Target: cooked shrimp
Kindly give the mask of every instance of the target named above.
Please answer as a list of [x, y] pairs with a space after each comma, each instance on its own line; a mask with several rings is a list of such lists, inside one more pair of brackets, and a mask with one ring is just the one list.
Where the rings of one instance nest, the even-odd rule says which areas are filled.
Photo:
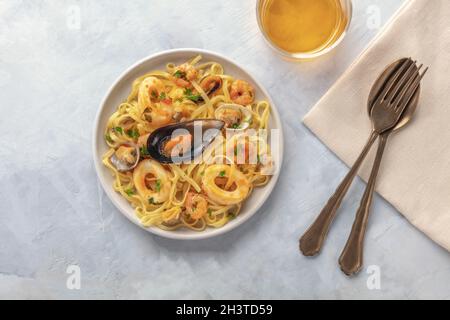
[[212, 76], [212, 75], [204, 78], [200, 83], [200, 85], [204, 92], [209, 96], [213, 95], [216, 91], [220, 89], [222, 85], [222, 79], [218, 76]]
[[163, 92], [165, 94], [165, 86], [161, 80], [153, 76], [149, 76], [143, 80], [139, 87], [138, 94], [138, 106], [142, 112], [147, 108], [153, 108], [154, 102], [156, 102]]
[[144, 83], [150, 98], [151, 99], [157, 99], [162, 95], [160, 94], [165, 93], [165, 87], [163, 83], [160, 79], [151, 76], [145, 79], [144, 78]]
[[189, 134], [185, 134], [187, 135], [180, 135], [171, 139], [167, 141], [164, 145], [163, 151], [166, 156], [177, 156], [182, 155], [191, 149], [192, 140], [192, 136]]
[[161, 127], [169, 124], [174, 121], [173, 118], [174, 113], [173, 108], [170, 108], [172, 107], [165, 105], [167, 106], [162, 106], [159, 108], [155, 108], [151, 113], [151, 125], [154, 127]]
[[197, 220], [201, 218], [207, 213], [208, 205], [208, 204], [205, 198], [201, 195], [196, 193], [190, 192], [189, 192], [187, 196], [185, 204], [186, 206], [186, 211], [190, 216], [192, 219]]
[[192, 65], [188, 63], [185, 63], [175, 68], [182, 73], [184, 73], [186, 79], [190, 81], [194, 80], [197, 78], [198, 74], [198, 70]]
[[[231, 205], [240, 203], [248, 196], [250, 189], [250, 183], [242, 172], [236, 169], [233, 170], [229, 165], [212, 165], [206, 169], [202, 179], [203, 190], [205, 191], [209, 198], [218, 203], [224, 205]], [[220, 178], [227, 178], [227, 182]]]
[[185, 88], [190, 87], [191, 85], [190, 81], [197, 79], [198, 75], [198, 70], [192, 65], [188, 63], [185, 63], [181, 65], [176, 67], [173, 76], [173, 80], [176, 84], [177, 86]]
[[180, 87], [187, 88], [192, 86], [190, 82], [184, 79], [180, 78], [176, 78], [172, 81], [174, 81], [176, 85]]
[[169, 175], [162, 165], [155, 161], [150, 159], [146, 159], [139, 163], [139, 165], [133, 170], [133, 181], [138, 194], [153, 204], [161, 203], [165, 201], [169, 198], [171, 187], [171, 183]]
[[247, 105], [251, 104], [254, 100], [254, 88], [247, 82], [243, 80], [236, 80], [231, 84], [230, 97], [231, 99], [234, 103], [242, 105]]

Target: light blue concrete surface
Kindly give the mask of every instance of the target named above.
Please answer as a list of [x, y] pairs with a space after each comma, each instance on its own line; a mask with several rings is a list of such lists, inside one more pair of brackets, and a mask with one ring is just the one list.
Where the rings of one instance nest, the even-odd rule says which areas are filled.
[[[379, 266], [381, 277], [381, 290], [370, 290], [367, 285], [368, 275], [365, 271], [350, 280], [339, 271], [337, 261], [349, 231], [364, 185], [359, 180], [352, 189], [335, 224], [323, 253], [315, 259], [308, 259], [298, 254], [297, 239], [319, 211], [348, 169], [301, 124], [301, 119], [361, 52], [379, 30], [373, 27], [373, 14], [379, 10], [381, 24], [385, 23], [401, 4], [403, 0], [355, 0], [353, 23], [348, 36], [339, 48], [325, 57], [306, 63], [286, 62], [264, 44], [255, 19], [255, 1], [162, 0], [106, 1], [46, 1], [3, 0], [0, 5], [0, 147], [0, 298], [328, 298], [450, 298], [450, 255], [419, 232], [388, 204], [376, 197], [368, 233], [365, 264]], [[113, 206], [99, 187], [93, 165], [91, 150], [93, 121], [103, 95], [119, 74], [137, 60], [161, 50], [181, 47], [199, 47], [219, 52], [245, 65], [266, 87], [280, 109], [286, 140], [285, 162], [278, 186], [262, 209], [248, 222], [226, 235], [206, 241], [182, 242], [158, 238], [132, 225]], [[66, 286], [68, 265], [78, 265], [81, 270], [81, 290], [69, 290]]]

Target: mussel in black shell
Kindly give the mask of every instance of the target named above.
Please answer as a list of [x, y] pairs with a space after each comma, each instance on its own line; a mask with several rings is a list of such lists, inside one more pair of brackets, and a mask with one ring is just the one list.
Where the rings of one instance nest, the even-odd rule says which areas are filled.
[[203, 153], [203, 152], [213, 141], [220, 133], [225, 124], [223, 121], [211, 119], [197, 119], [191, 121], [179, 123], [159, 128], [150, 135], [147, 142], [147, 149], [150, 156], [157, 161], [164, 164], [179, 163], [187, 161], [191, 161]]
[[212, 95], [222, 87], [223, 82], [221, 77], [216, 75], [210, 75], [208, 76], [207, 76], [201, 80], [200, 85], [205, 92], [208, 97]]

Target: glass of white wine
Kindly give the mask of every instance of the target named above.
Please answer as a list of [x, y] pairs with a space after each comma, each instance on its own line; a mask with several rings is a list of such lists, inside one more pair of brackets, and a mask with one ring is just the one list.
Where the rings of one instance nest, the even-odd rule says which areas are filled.
[[341, 42], [348, 30], [352, 16], [352, 4], [351, 0], [257, 0], [257, 16], [259, 27], [270, 46], [283, 55], [290, 58], [299, 59], [311, 59], [322, 55], [330, 51], [334, 48]]

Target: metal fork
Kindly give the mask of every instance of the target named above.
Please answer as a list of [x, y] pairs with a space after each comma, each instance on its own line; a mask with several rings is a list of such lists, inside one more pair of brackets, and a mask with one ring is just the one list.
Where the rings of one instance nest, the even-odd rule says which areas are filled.
[[390, 111], [383, 113], [382, 111], [386, 109], [385, 100], [388, 96], [397, 93], [399, 89], [403, 88], [411, 73], [416, 70], [415, 63], [409, 58], [400, 60], [397, 68], [391, 72], [387, 78], [382, 75], [392, 67], [390, 65], [386, 70], [377, 80], [374, 84], [369, 97], [369, 106], [370, 110], [376, 110], [375, 113], [370, 112], [373, 129], [367, 142], [360, 155], [348, 173], [313, 223], [303, 235], [300, 240], [300, 249], [305, 256], [313, 256], [320, 252], [329, 229], [334, 218], [341, 203], [360, 167], [373, 144], [382, 132], [393, 129], [400, 118], [401, 114]]
[[358, 209], [353, 226], [345, 247], [339, 259], [339, 263], [343, 272], [348, 275], [355, 274], [359, 272], [363, 264], [363, 249], [364, 239], [376, 182], [382, 158], [388, 138], [393, 131], [393, 127], [399, 120], [402, 114], [415, 94], [419, 87], [421, 80], [429, 68], [426, 68], [421, 75], [420, 71], [423, 65], [419, 65], [418, 69], [415, 62], [410, 65], [405, 73], [396, 84], [393, 80], [388, 86], [389, 90], [378, 97], [371, 114], [373, 120], [374, 130], [380, 134], [380, 138], [376, 156], [367, 186]]

